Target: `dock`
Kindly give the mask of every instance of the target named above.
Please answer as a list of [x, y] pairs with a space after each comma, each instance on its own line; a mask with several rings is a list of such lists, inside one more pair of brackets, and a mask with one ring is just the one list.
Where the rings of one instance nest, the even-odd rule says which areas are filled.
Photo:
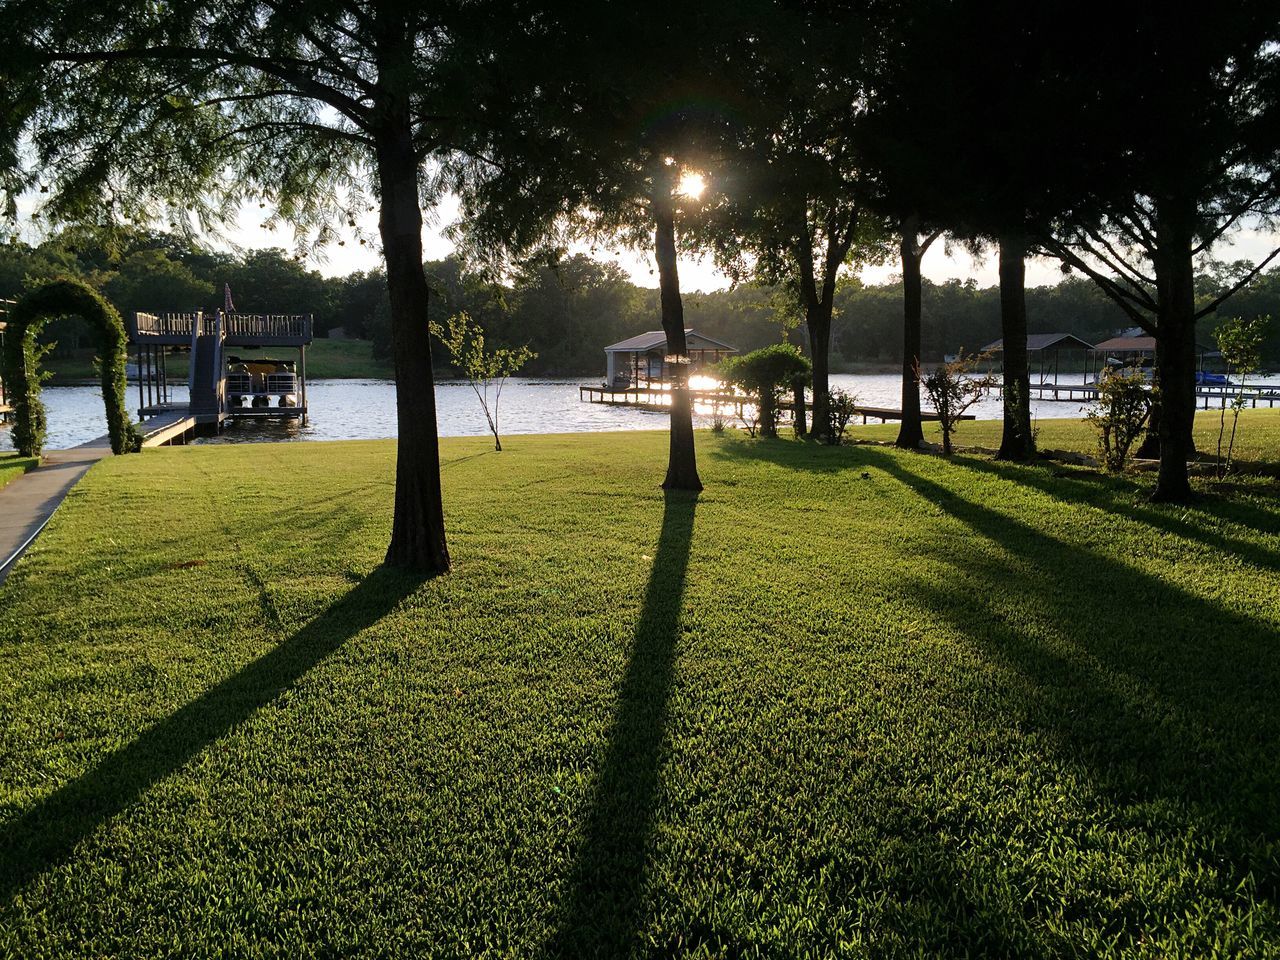
[[[580, 401], [601, 404], [656, 411], [670, 410], [670, 390], [660, 387], [633, 387], [616, 389], [607, 387], [579, 386]], [[690, 390], [690, 395], [695, 407], [700, 404], [731, 410], [740, 416], [745, 406], [756, 404], [754, 396], [710, 390]], [[853, 414], [862, 418], [862, 423], [867, 424], [871, 418], [884, 422], [902, 419], [904, 413], [900, 409], [872, 406], [856, 405]], [[921, 409], [921, 420], [936, 421], [940, 418], [935, 410]], [[784, 419], [792, 413], [790, 402], [785, 402], [779, 406], [779, 415]], [[974, 420], [976, 415], [963, 414], [957, 420]]]
[[[863, 425], [867, 424], [869, 419], [877, 419], [884, 423], [890, 421], [899, 421], [903, 419], [903, 411], [899, 409], [856, 405], [854, 409], [855, 416], [861, 416]], [[919, 418], [923, 421], [937, 421], [941, 418], [936, 411], [927, 409], [921, 409]], [[955, 419], [959, 421], [976, 419], [976, 415], [970, 414], [960, 414]]]
[[[1066, 384], [1054, 381], [1031, 382], [1031, 392], [1033, 397], [1041, 400], [1093, 402], [1099, 397], [1096, 384]], [[1195, 394], [1198, 406], [1205, 410], [1217, 407], [1224, 408], [1242, 394], [1239, 387], [1208, 385], [1197, 385]], [[1280, 401], [1280, 392], [1271, 387], [1245, 387], [1242, 397], [1246, 405], [1255, 408], [1262, 404], [1270, 408]], [[996, 384], [988, 388], [989, 395], [1003, 397], [1003, 384]]]
[[197, 418], [191, 414], [186, 405], [166, 410], [155, 410], [138, 424], [138, 428], [142, 434], [142, 447], [153, 447], [184, 444], [195, 436], [198, 423]]
[[[620, 388], [579, 386], [580, 401], [593, 403], [660, 411], [669, 409], [671, 392], [668, 388], [651, 386]], [[689, 390], [689, 395], [694, 404], [718, 405], [741, 412], [744, 405], [753, 403], [752, 398], [746, 395], [706, 390]]]
[[[146, 446], [184, 443], [197, 434], [218, 434], [228, 422], [249, 419], [295, 419], [307, 423], [306, 378], [306, 348], [312, 341], [312, 315], [234, 313], [229, 309], [206, 313], [134, 313], [128, 324], [128, 337], [138, 370], [138, 412]], [[182, 351], [190, 354], [188, 403], [172, 402], [166, 357]], [[265, 348], [297, 350], [297, 360], [270, 360], [249, 354], [243, 359], [230, 351], [259, 351]]]

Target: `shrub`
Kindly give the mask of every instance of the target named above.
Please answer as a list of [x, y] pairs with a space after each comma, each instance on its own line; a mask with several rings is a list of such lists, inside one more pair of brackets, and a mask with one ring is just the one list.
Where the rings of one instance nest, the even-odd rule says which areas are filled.
[[965, 355], [962, 350], [955, 360], [941, 364], [928, 374], [924, 373], [918, 361], [915, 365], [915, 376], [938, 416], [942, 434], [944, 456], [952, 453], [952, 437], [962, 415], [988, 391], [995, 382], [991, 376], [973, 376], [978, 366], [989, 359], [989, 354]]
[[842, 443], [845, 431], [856, 410], [857, 402], [857, 396], [837, 388], [828, 391], [828, 430], [825, 438], [827, 443], [831, 445], [838, 445]]
[[479, 401], [495, 441], [495, 451], [502, 451], [499, 433], [499, 403], [505, 381], [536, 355], [527, 347], [486, 349], [484, 329], [466, 313], [462, 312], [449, 317], [444, 326], [434, 322], [430, 324], [431, 333], [441, 341], [449, 353], [453, 363], [468, 380]]
[[1154, 396], [1140, 370], [1104, 372], [1098, 384], [1098, 398], [1086, 415], [1086, 419], [1098, 429], [1101, 461], [1104, 469], [1115, 473], [1123, 470], [1128, 461], [1131, 448], [1142, 433], [1151, 416]]
[[713, 433], [720, 434], [725, 431], [727, 424], [727, 420], [721, 404], [717, 402], [713, 404], [711, 416], [711, 429]]
[[[777, 437], [777, 421], [781, 390], [791, 386], [796, 380], [809, 372], [811, 367], [809, 362], [793, 344], [781, 343], [760, 349], [739, 357], [729, 358], [720, 365], [719, 376], [723, 380], [756, 395], [760, 436]], [[756, 433], [749, 428], [753, 437]]]
[[1227, 404], [1223, 406], [1217, 448], [1218, 470], [1220, 476], [1225, 476], [1230, 470], [1240, 411], [1245, 405], [1244, 395], [1248, 376], [1258, 370], [1261, 364], [1261, 350], [1267, 334], [1270, 321], [1270, 316], [1258, 316], [1248, 319], [1234, 317], [1224, 320], [1214, 334], [1228, 373], [1236, 373], [1240, 378], [1236, 393], [1230, 404], [1232, 415], [1231, 431], [1225, 459], [1222, 452], [1222, 444], [1225, 431]]

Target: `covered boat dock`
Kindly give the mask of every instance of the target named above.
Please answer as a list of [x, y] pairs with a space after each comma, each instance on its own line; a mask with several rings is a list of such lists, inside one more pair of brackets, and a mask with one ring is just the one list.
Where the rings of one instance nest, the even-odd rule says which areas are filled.
[[[312, 317], [308, 314], [244, 314], [220, 310], [210, 313], [135, 313], [128, 321], [128, 339], [137, 363], [139, 416], [175, 421], [167, 429], [178, 443], [189, 434], [188, 426], [199, 432], [218, 433], [226, 421], [236, 419], [298, 419], [305, 425], [307, 417], [306, 382], [306, 347], [312, 342]], [[171, 401], [166, 357], [178, 352], [190, 352], [188, 404]], [[296, 359], [269, 359], [249, 352], [242, 360], [241, 352], [267, 350], [296, 354]]]
[[[672, 358], [667, 356], [665, 331], [660, 330], [649, 331], [605, 347], [606, 361], [606, 377], [605, 388], [618, 392], [631, 388], [670, 384], [675, 363]], [[722, 359], [738, 352], [734, 346], [685, 328], [688, 364], [680, 364], [691, 374], [696, 374], [717, 363]]]

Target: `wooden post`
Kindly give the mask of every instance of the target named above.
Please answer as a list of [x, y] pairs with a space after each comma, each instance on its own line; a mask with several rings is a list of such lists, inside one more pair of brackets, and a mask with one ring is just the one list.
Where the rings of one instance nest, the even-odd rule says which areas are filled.
[[306, 372], [305, 359], [306, 347], [304, 345], [299, 347], [300, 355], [300, 399], [302, 407], [302, 427], [308, 426], [307, 400], [306, 395]]

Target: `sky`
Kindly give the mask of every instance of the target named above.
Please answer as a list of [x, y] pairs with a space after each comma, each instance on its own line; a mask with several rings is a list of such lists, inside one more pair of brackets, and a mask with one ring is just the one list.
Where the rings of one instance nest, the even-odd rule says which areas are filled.
[[[346, 244], [330, 243], [308, 259], [307, 266], [327, 276], [338, 276], [381, 266], [381, 255], [377, 245], [377, 215], [365, 213], [355, 229], [340, 237]], [[940, 241], [932, 246], [922, 261], [923, 276], [933, 281], [974, 278], [980, 287], [999, 284], [995, 255], [975, 259], [960, 248], [949, 250]], [[268, 212], [254, 208], [241, 210], [237, 225], [222, 238], [205, 237], [203, 241], [218, 249], [281, 247], [292, 250], [293, 238], [288, 227], [271, 231], [263, 227]], [[1218, 260], [1264, 258], [1280, 241], [1278, 233], [1246, 229], [1235, 234], [1213, 251]], [[424, 256], [428, 260], [444, 259], [454, 249], [445, 232], [458, 216], [458, 205], [455, 199], [445, 198], [423, 229]], [[682, 257], [679, 264], [682, 291], [688, 292], [727, 289], [729, 282], [708, 258]], [[638, 286], [653, 288], [658, 284], [652, 256], [644, 251], [621, 249], [610, 252], [601, 247], [593, 255], [598, 259], [610, 259], [619, 264]], [[1056, 260], [1034, 258], [1027, 262], [1026, 281], [1028, 286], [1053, 285], [1063, 276]], [[901, 274], [896, 261], [862, 267], [858, 272], [865, 283], [887, 283]], [[26, 197], [20, 208], [23, 240], [37, 244], [41, 236], [30, 215], [35, 202]], [[368, 238], [365, 245], [359, 244], [356, 233]], [[571, 252], [590, 252], [585, 244]]]
[[[924, 275], [931, 280], [974, 277], [981, 286], [997, 284], [998, 276], [994, 257], [975, 261], [961, 249], [949, 255], [938, 242], [927, 253], [922, 265]], [[381, 265], [380, 253], [372, 239], [363, 246], [351, 236], [347, 236], [345, 245], [330, 244], [307, 265], [327, 276], [344, 275], [359, 270], [368, 270]], [[265, 211], [245, 209], [240, 215], [238, 227], [227, 235], [233, 244], [246, 248], [278, 246], [290, 247], [292, 238], [287, 230], [268, 231], [261, 226], [267, 218]], [[424, 255], [427, 260], [442, 259], [453, 251], [453, 244], [445, 235], [448, 226], [456, 221], [458, 209], [457, 201], [447, 197], [423, 231]], [[728, 279], [716, 269], [710, 258], [681, 256], [679, 266], [682, 290], [687, 292], [720, 290], [730, 286]], [[658, 287], [653, 256], [643, 251], [620, 249], [611, 252], [598, 246], [593, 257], [617, 262], [639, 287]], [[1028, 262], [1027, 284], [1038, 285], [1055, 283], [1062, 277], [1055, 262]], [[897, 263], [891, 262], [863, 268], [859, 273], [867, 283], [883, 283], [899, 273]], [[367, 213], [358, 223], [358, 230], [371, 239], [377, 237], [377, 217]], [[571, 252], [587, 253], [590, 247], [584, 244]]]
[[[922, 274], [931, 281], [974, 278], [981, 287], [998, 285], [997, 261], [994, 255], [976, 259], [958, 247], [948, 251], [941, 241], [932, 246], [922, 261]], [[381, 265], [380, 253], [372, 241], [363, 246], [348, 236], [345, 246], [330, 245], [308, 265], [326, 275], [344, 275], [357, 270], [368, 270]], [[1216, 248], [1214, 254], [1219, 260], [1258, 259], [1266, 256], [1280, 241], [1278, 234], [1244, 229]], [[681, 257], [679, 264], [681, 287], [684, 292], [720, 290], [729, 287], [729, 280], [716, 269], [710, 258]], [[457, 219], [458, 204], [446, 198], [422, 233], [426, 260], [444, 259], [454, 248], [445, 234], [446, 228]], [[289, 246], [291, 238], [287, 232], [269, 232], [261, 227], [262, 217], [257, 209], [243, 211], [238, 228], [229, 235], [234, 243], [247, 248]], [[598, 259], [610, 259], [619, 264], [639, 287], [658, 287], [653, 257], [645, 252], [622, 249], [611, 252], [599, 247], [594, 255]], [[1026, 282], [1028, 286], [1054, 285], [1063, 278], [1058, 260], [1034, 258], [1027, 261]], [[865, 283], [882, 284], [901, 275], [896, 260], [882, 264], [865, 266], [858, 272]], [[369, 213], [359, 225], [365, 235], [377, 238], [377, 218]], [[571, 252], [588, 253], [588, 245], [582, 245]]]

